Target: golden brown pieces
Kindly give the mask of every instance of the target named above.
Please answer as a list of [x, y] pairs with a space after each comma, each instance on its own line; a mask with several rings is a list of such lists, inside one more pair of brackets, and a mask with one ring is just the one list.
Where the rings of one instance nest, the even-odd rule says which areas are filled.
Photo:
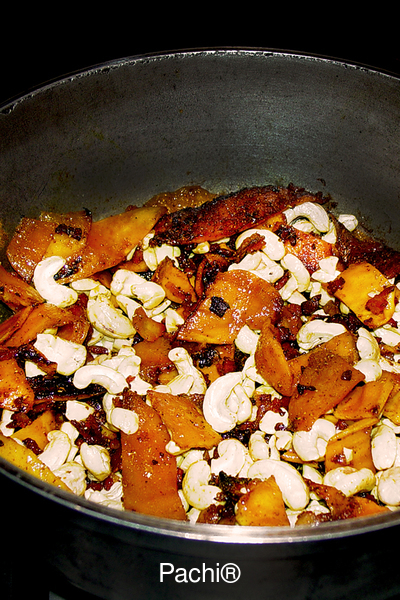
[[325, 473], [340, 466], [351, 467], [357, 469], [367, 468], [374, 472], [376, 471], [373, 461], [371, 447], [371, 434], [372, 428], [378, 423], [378, 418], [368, 417], [354, 422], [343, 430], [336, 433], [328, 442], [326, 450], [325, 463]]
[[395, 305], [395, 287], [378, 269], [368, 262], [363, 262], [355, 264], [349, 265], [331, 285], [332, 290], [335, 296], [351, 309], [360, 320], [368, 327], [372, 329], [378, 328], [388, 322], [394, 313]]
[[378, 269], [384, 276], [390, 279], [400, 274], [400, 252], [393, 249], [380, 242], [365, 235], [357, 230], [353, 232], [348, 231], [344, 225], [338, 221], [331, 214], [331, 218], [334, 222], [337, 236], [335, 247], [336, 252], [345, 267], [362, 262], [368, 262]]
[[49, 303], [43, 303], [34, 307], [29, 313], [16, 331], [2, 343], [8, 347], [18, 347], [35, 340], [38, 334], [43, 332], [47, 329], [62, 326], [73, 322], [74, 318], [74, 313], [65, 308], [62, 308]]
[[284, 210], [300, 202], [309, 201], [321, 201], [320, 196], [314, 196], [292, 186], [285, 188], [277, 188], [273, 186], [246, 188], [228, 195], [216, 197], [199, 206], [185, 208], [163, 216], [155, 226], [155, 236], [152, 241], [155, 246], [164, 243], [175, 245], [194, 244], [206, 241], [210, 242], [219, 240], [263, 223], [271, 216]]
[[148, 393], [148, 398], [153, 408], [159, 413], [171, 436], [172, 441], [180, 448], [181, 452], [187, 451], [192, 448], [198, 448], [210, 450], [220, 442], [222, 438], [208, 423], [205, 419], [201, 410], [190, 396], [169, 394], [150, 390]]
[[0, 361], [0, 408], [15, 411], [23, 409], [26, 411], [33, 407], [34, 400], [34, 393], [27, 381], [24, 370], [18, 364], [16, 358], [11, 358]]
[[15, 273], [7, 271], [1, 264], [0, 267], [0, 300], [15, 312], [26, 306], [32, 306], [43, 302], [43, 299], [34, 287], [30, 285]]
[[293, 374], [295, 383], [298, 383], [303, 370], [307, 365], [311, 357], [317, 352], [323, 349], [330, 351], [337, 355], [338, 355], [351, 365], [354, 365], [359, 360], [359, 356], [356, 344], [356, 336], [347, 330], [342, 333], [333, 337], [326, 342], [322, 343], [306, 353], [301, 354], [294, 358], [293, 358], [288, 361], [290, 369]]
[[158, 413], [139, 396], [133, 393], [128, 393], [125, 399], [125, 407], [135, 411], [139, 418], [139, 428], [136, 433], [128, 434], [121, 432], [123, 489], [125, 509], [161, 517], [182, 520], [186, 520], [186, 514], [178, 493], [176, 458], [165, 449], [171, 438]]
[[384, 371], [378, 380], [368, 381], [364, 385], [355, 387], [337, 406], [334, 412], [335, 416], [339, 419], [348, 420], [357, 420], [370, 417], [377, 418], [381, 417], [383, 410], [396, 382], [397, 374]]
[[167, 210], [161, 206], [135, 207], [122, 213], [110, 216], [92, 223], [90, 214], [85, 211], [63, 215], [43, 214], [41, 219], [33, 219], [23, 218], [17, 228], [7, 248], [7, 256], [13, 268], [25, 282], [30, 283], [38, 263], [49, 255], [60, 256], [66, 260], [67, 264], [63, 273], [62, 284], [86, 277], [89, 277], [98, 272], [115, 266], [125, 259], [127, 254], [148, 234], [158, 220]]
[[23, 218], [17, 227], [11, 240], [7, 248], [7, 257], [12, 267], [24, 281], [28, 283], [32, 280], [35, 268], [44, 255], [50, 243], [51, 243], [55, 228], [54, 223], [42, 221], [38, 219]]
[[17, 467], [47, 483], [51, 484], [63, 490], [71, 491], [65, 483], [58, 477], [36, 456], [34, 452], [10, 437], [5, 437], [0, 432], [0, 456]]
[[279, 393], [285, 396], [291, 396], [294, 390], [295, 379], [292, 372], [288, 361], [287, 361], [279, 339], [279, 333], [277, 328], [267, 320], [266, 320], [262, 327], [255, 353], [255, 362], [257, 370], [264, 379]]
[[293, 254], [299, 258], [309, 272], [312, 273], [318, 269], [319, 269], [319, 261], [332, 255], [333, 249], [331, 244], [323, 239], [319, 236], [313, 233], [306, 232], [290, 227], [286, 229], [284, 245], [287, 253]]
[[174, 212], [183, 208], [199, 206], [215, 197], [216, 195], [200, 186], [194, 185], [189, 185], [170, 192], [163, 192], [152, 197], [145, 204], [145, 206], [163, 206], [170, 212]]
[[163, 288], [168, 299], [178, 304], [187, 303], [194, 303], [197, 299], [197, 295], [186, 273], [179, 269], [171, 258], [167, 257], [160, 262], [152, 277], [152, 281], [158, 284]]
[[218, 274], [214, 282], [207, 288], [204, 299], [181, 327], [177, 337], [184, 341], [220, 344], [228, 344], [233, 342], [242, 326], [247, 324], [254, 329], [259, 329], [266, 318], [275, 322], [283, 304], [279, 292], [268, 282], [249, 272], [239, 269]]
[[389, 509], [380, 505], [372, 499], [359, 496], [346, 497], [341, 491], [331, 486], [320, 484], [307, 480], [307, 484], [310, 486], [310, 491], [314, 492], [325, 501], [331, 513], [330, 520], [339, 520], [367, 516], [374, 514], [384, 513], [389, 511]]
[[364, 380], [364, 374], [354, 368], [342, 358], [326, 349], [322, 349], [312, 354], [300, 377], [299, 381], [289, 403], [289, 416], [290, 428], [294, 431], [302, 430], [308, 431], [316, 420], [339, 404], [356, 385]]
[[274, 476], [272, 476], [265, 480], [254, 480], [249, 483], [246, 493], [242, 495], [237, 504], [236, 520], [239, 525], [246, 526], [288, 526], [290, 525], [281, 491], [276, 482]]
[[13, 439], [17, 439], [22, 441], [27, 440], [32, 440], [41, 451], [43, 451], [48, 443], [47, 433], [58, 428], [56, 419], [52, 410], [48, 409], [42, 413], [33, 421], [25, 427], [16, 430], [11, 436]]
[[158, 220], [165, 212], [164, 207], [139, 207], [93, 222], [84, 247], [77, 261], [70, 265], [72, 274], [67, 273], [61, 282], [69, 282], [88, 277], [98, 272], [115, 266], [125, 259], [126, 255], [148, 234]]

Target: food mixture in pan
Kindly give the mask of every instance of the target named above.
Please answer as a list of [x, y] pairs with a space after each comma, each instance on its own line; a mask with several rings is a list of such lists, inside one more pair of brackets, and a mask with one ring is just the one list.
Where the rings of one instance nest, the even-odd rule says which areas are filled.
[[65, 490], [112, 508], [197, 523], [297, 527], [388, 512], [400, 507], [400, 253], [365, 235], [353, 215], [338, 214], [330, 199], [290, 185], [284, 188], [270, 186], [250, 188], [219, 197], [196, 185], [158, 195], [144, 205], [95, 221], [88, 210], [59, 214], [44, 212], [34, 218], [23, 217], [6, 249], [9, 265], [0, 265], [0, 296], [9, 314], [0, 325], [0, 455], [30, 473]]

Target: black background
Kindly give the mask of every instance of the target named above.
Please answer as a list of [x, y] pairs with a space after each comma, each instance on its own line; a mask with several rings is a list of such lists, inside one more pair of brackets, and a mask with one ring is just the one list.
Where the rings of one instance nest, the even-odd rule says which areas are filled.
[[[363, 64], [400, 75], [400, 49], [398, 31], [390, 32], [388, 24], [383, 28], [369, 19], [367, 28], [362, 19], [349, 22], [347, 17], [337, 18], [339, 26], [329, 19], [318, 17], [314, 25], [300, 25], [295, 15], [286, 23], [272, 22], [256, 13], [251, 18], [239, 12], [235, 17], [225, 21], [224, 17], [216, 19], [214, 14], [198, 17], [195, 10], [189, 19], [186, 12], [171, 8], [165, 18], [156, 16], [159, 11], [136, 9], [129, 15], [118, 18], [108, 17], [113, 8], [107, 4], [107, 10], [101, 18], [79, 20], [80, 16], [76, 15], [76, 21], [50, 18], [45, 24], [36, 15], [32, 25], [25, 14], [22, 26], [16, 16], [9, 21], [3, 20], [3, 31], [0, 37], [0, 103], [61, 76], [112, 60], [152, 52], [170, 50], [212, 47], [243, 47], [275, 49], [315, 54]], [[11, 35], [5, 33], [10, 23]]]

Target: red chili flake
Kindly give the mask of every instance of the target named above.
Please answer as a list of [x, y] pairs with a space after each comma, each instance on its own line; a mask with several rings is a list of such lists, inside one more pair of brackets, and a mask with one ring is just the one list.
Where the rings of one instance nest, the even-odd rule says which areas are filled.
[[104, 490], [109, 491], [114, 484], [114, 479], [112, 476], [108, 476], [103, 482], [103, 489], [106, 489]]
[[369, 299], [366, 304], [366, 309], [376, 315], [380, 314], [384, 311], [387, 306], [387, 298], [390, 293], [394, 290], [394, 286], [388, 286], [378, 294]]
[[42, 450], [38, 445], [36, 441], [31, 438], [27, 438], [23, 440], [23, 442], [26, 448], [30, 449], [35, 455], [39, 455], [42, 451]]
[[287, 241], [293, 246], [295, 246], [297, 242], [297, 238], [296, 231], [293, 227], [287, 226], [281, 226], [277, 229], [276, 233], [283, 241]]
[[345, 282], [344, 278], [340, 276], [338, 276], [334, 281], [328, 282], [327, 286], [327, 290], [329, 294], [333, 296], [340, 289], [344, 286]]
[[278, 290], [278, 291], [283, 288], [283, 287], [287, 282], [290, 276], [290, 272], [288, 271], [286, 271], [283, 276], [279, 279], [273, 284], [276, 290]]
[[319, 294], [301, 303], [300, 307], [303, 315], [308, 316], [312, 315], [318, 308], [319, 306], [319, 302], [321, 298], [321, 294]]
[[108, 352], [108, 351], [104, 346], [100, 346], [92, 345], [94, 346], [90, 346], [90, 352], [93, 354], [99, 355], [102, 354], [107, 354]]

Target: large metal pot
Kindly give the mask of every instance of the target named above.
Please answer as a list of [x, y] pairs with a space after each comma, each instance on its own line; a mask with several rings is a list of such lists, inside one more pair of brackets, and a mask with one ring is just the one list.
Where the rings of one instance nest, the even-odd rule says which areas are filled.
[[[3, 240], [14, 228], [22, 215], [36, 216], [43, 207], [57, 210], [91, 208], [95, 218], [113, 213], [132, 203], [142, 203], [156, 193], [195, 183], [217, 192], [234, 190], [247, 185], [292, 183], [333, 196], [342, 211], [355, 213], [369, 229], [395, 247], [400, 248], [398, 214], [400, 183], [400, 79], [362, 66], [311, 56], [262, 50], [208, 49], [134, 57], [116, 61], [56, 81], [0, 108], [0, 210]], [[400, 592], [400, 574], [395, 550], [400, 536], [400, 512], [366, 519], [330, 523], [316, 528], [276, 529], [183, 524], [100, 507], [47, 486], [1, 462], [1, 512], [3, 524], [9, 519], [14, 524], [6, 554], [21, 562], [21, 573], [37, 559], [45, 579], [47, 565], [75, 586], [105, 599], [162, 598], [241, 598], [251, 593], [265, 599], [385, 598]]]

